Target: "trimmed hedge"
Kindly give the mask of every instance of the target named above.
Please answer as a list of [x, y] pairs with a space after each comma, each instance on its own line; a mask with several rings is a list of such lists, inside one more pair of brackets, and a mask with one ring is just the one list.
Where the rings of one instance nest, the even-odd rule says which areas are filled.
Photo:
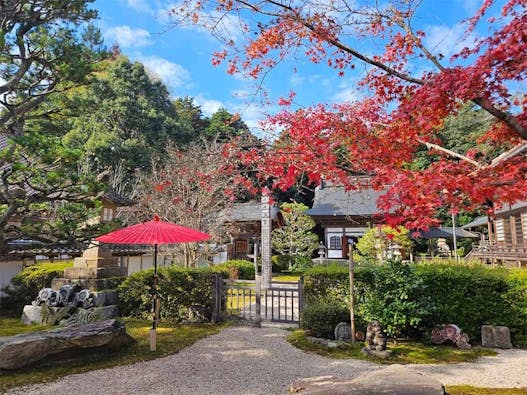
[[[453, 265], [436, 263], [432, 265], [420, 264], [411, 265], [405, 275], [415, 286], [405, 293], [401, 281], [396, 281], [384, 265], [357, 267], [355, 271], [356, 315], [360, 318], [368, 319], [379, 318], [385, 328], [397, 324], [388, 314], [382, 315], [382, 305], [372, 306], [372, 301], [393, 302], [398, 303], [397, 298], [407, 304], [418, 303], [411, 310], [407, 318], [413, 321], [413, 325], [404, 325], [403, 334], [415, 336], [428, 336], [433, 327], [446, 323], [452, 323], [457, 325], [473, 339], [479, 341], [481, 334], [480, 329], [483, 324], [504, 325], [510, 327], [513, 344], [527, 348], [527, 271], [519, 269], [513, 270], [486, 267], [481, 265]], [[347, 267], [335, 265], [315, 267], [304, 273], [304, 295], [306, 306], [325, 299], [330, 300], [332, 304], [349, 305], [349, 275]], [[386, 314], [402, 306], [396, 306], [385, 309]], [[370, 315], [376, 309], [381, 316], [376, 318]], [[399, 295], [396, 299], [389, 295]], [[398, 314], [397, 321], [402, 317]]]
[[73, 261], [68, 262], [52, 263], [39, 263], [25, 268], [11, 279], [11, 284], [2, 290], [8, 295], [1, 299], [2, 306], [2, 310], [6, 310], [20, 313], [25, 305], [30, 304], [38, 296], [38, 292], [43, 288], [50, 288], [51, 282], [54, 278], [62, 277], [65, 268], [73, 266]]
[[348, 307], [340, 304], [333, 304], [329, 301], [319, 301], [319, 302], [311, 304], [305, 307], [301, 314], [300, 327], [309, 332], [309, 334], [314, 336], [329, 339], [334, 339], [334, 328], [341, 322], [350, 322], [350, 313]]
[[225, 272], [229, 274], [229, 278], [233, 279], [250, 280], [255, 280], [255, 268], [254, 263], [249, 261], [243, 260], [230, 260], [223, 263], [219, 264], [213, 266], [213, 270], [219, 272]]
[[[158, 279], [157, 292], [161, 302], [160, 318], [177, 322], [189, 318], [189, 311], [192, 311], [203, 319], [211, 320], [215, 303], [214, 288], [215, 277], [219, 275], [224, 278], [228, 278], [228, 272], [215, 270], [208, 268], [191, 269], [173, 266], [158, 270]], [[137, 272], [129, 276], [118, 288], [119, 302], [119, 307], [122, 315], [143, 318], [151, 318], [153, 286], [153, 269]]]

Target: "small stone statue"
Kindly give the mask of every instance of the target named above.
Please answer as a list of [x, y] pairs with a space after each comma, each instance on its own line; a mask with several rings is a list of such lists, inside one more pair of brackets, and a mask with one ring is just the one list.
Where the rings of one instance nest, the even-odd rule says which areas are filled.
[[75, 296], [74, 287], [68, 284], [67, 285], [63, 285], [59, 290], [57, 294], [57, 301], [56, 306], [61, 307], [65, 307], [69, 305], [71, 303]]
[[386, 344], [387, 340], [385, 335], [382, 330], [381, 324], [377, 320], [373, 320], [368, 324], [366, 334], [366, 348], [370, 350], [382, 351], [386, 349]]
[[346, 322], [340, 322], [335, 328], [334, 332], [335, 340], [342, 341], [350, 341], [351, 339], [351, 325]]
[[39, 306], [45, 304], [49, 306], [53, 306], [56, 304], [57, 294], [53, 289], [49, 288], [44, 288], [39, 291], [39, 293], [37, 297], [32, 303], [33, 306]]

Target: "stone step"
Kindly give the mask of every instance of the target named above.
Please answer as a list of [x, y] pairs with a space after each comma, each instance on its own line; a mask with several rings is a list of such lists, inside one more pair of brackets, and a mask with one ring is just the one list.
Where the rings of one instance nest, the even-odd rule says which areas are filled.
[[346, 380], [338, 379], [332, 376], [323, 376], [300, 379], [294, 382], [289, 389], [289, 393], [296, 393], [314, 395], [330, 394], [377, 395], [381, 394], [392, 395], [445, 395], [445, 390], [443, 384], [434, 379], [400, 365], [392, 365], [384, 369], [353, 379]]

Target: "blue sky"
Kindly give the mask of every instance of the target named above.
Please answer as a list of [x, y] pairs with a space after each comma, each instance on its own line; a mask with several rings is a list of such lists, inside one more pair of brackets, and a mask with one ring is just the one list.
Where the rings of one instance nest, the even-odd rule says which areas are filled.
[[[108, 47], [115, 42], [119, 43], [122, 52], [132, 60], [141, 61], [167, 85], [172, 97], [191, 96], [201, 106], [205, 115], [209, 115], [222, 106], [232, 113], [241, 113], [242, 118], [253, 130], [266, 111], [272, 113], [278, 111], [276, 106], [265, 107], [258, 101], [249, 101], [255, 91], [255, 83], [237, 76], [228, 75], [223, 66], [213, 67], [211, 61], [211, 54], [222, 47], [209, 33], [197, 28], [170, 28], [167, 10], [177, 2], [154, 0], [96, 0], [93, 7], [99, 11], [99, 25]], [[344, 77], [338, 77], [336, 72], [323, 65], [314, 65], [307, 62], [299, 62], [294, 73], [292, 63], [287, 63], [272, 71], [264, 82], [272, 99], [276, 100], [291, 90], [296, 92], [295, 104], [305, 106], [320, 102], [327, 103], [356, 99], [362, 96], [354, 85], [365, 68], [357, 67], [356, 74], [348, 74]], [[427, 32], [426, 42], [431, 48], [448, 56], [462, 45], [464, 29], [459, 22], [471, 15], [479, 6], [480, 0], [423, 0], [417, 20]], [[368, 51], [367, 42], [362, 42], [362, 47]]]

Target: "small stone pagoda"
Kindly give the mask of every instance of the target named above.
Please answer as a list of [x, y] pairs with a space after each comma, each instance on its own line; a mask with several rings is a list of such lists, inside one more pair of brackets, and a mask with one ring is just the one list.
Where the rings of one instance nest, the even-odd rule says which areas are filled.
[[127, 268], [118, 265], [118, 258], [113, 256], [108, 246], [94, 241], [91, 247], [85, 250], [82, 257], [75, 258], [73, 266], [65, 269], [63, 278], [52, 279], [51, 288], [43, 288], [33, 303], [24, 307], [21, 320], [26, 324], [42, 324], [53, 325], [57, 324], [68, 326], [109, 319], [118, 316], [117, 301], [117, 293], [115, 289], [127, 274]]

